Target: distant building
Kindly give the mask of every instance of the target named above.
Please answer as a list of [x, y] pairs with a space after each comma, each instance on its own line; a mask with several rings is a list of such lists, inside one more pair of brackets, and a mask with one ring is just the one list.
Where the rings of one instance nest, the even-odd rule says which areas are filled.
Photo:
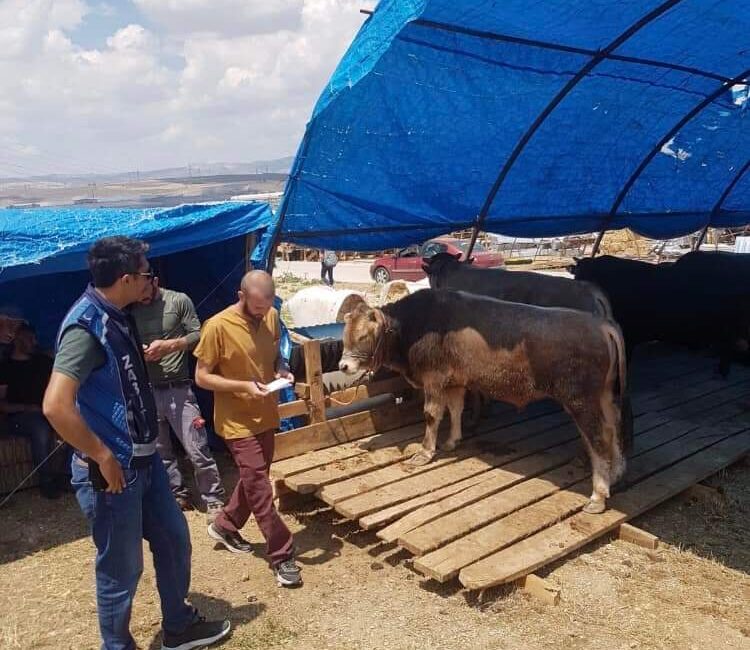
[[269, 203], [274, 210], [277, 210], [284, 192], [266, 192], [264, 193], [243, 194], [231, 196], [230, 201], [256, 201]]

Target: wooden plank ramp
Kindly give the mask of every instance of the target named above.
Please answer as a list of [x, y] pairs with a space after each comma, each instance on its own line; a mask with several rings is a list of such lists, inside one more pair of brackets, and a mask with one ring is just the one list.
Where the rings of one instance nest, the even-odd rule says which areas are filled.
[[[397, 429], [393, 418], [387, 419], [390, 431], [364, 437], [336, 435], [339, 445], [320, 437], [319, 449], [273, 463], [272, 478], [295, 492], [316, 495], [340, 514], [415, 555], [414, 568], [427, 577], [442, 582], [458, 578], [467, 589], [483, 589], [519, 579], [620, 527], [626, 522], [750, 453], [750, 369], [735, 365], [728, 380], [717, 378], [715, 358], [672, 352], [639, 359], [630, 383], [634, 416], [634, 442], [625, 479], [614, 492], [603, 515], [591, 515], [581, 512], [591, 490], [590, 471], [575, 427], [569, 417], [553, 402], [535, 403], [520, 413], [508, 405], [495, 405], [492, 416], [484, 419], [453, 453], [439, 452], [432, 464], [415, 468], [403, 462], [415, 452], [422, 438], [424, 424], [411, 418]], [[372, 432], [365, 426], [362, 435]]]

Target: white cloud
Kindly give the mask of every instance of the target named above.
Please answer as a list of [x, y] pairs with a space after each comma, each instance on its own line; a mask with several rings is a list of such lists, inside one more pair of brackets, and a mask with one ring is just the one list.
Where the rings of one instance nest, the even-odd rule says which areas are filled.
[[83, 0], [1, 0], [0, 5], [0, 59], [14, 59], [24, 57], [33, 57], [40, 40], [49, 30], [71, 30], [81, 23], [87, 11], [87, 7]]
[[249, 34], [274, 32], [283, 29], [298, 29], [305, 0], [133, 0], [149, 19], [160, 24], [171, 33], [192, 34], [198, 32], [211, 32], [224, 36], [240, 36]]
[[0, 0], [0, 25], [13, 25], [0, 30], [0, 78], [4, 79], [0, 105], [0, 142], [14, 142], [25, 151], [6, 148], [0, 155], [0, 176], [18, 172], [19, 165], [31, 172], [144, 169], [196, 161], [245, 161], [289, 155], [295, 151], [320, 90], [361, 24], [358, 0], [134, 0], [142, 12], [143, 24], [124, 24], [101, 40], [100, 48], [83, 48], [75, 42], [75, 31], [90, 10], [100, 11], [103, 4], [87, 6], [82, 0]]

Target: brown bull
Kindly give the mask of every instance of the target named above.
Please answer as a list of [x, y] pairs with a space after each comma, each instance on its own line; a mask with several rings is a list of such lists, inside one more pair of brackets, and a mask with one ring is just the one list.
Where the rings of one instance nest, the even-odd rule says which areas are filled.
[[462, 292], [423, 290], [379, 310], [362, 304], [345, 318], [344, 350], [339, 369], [350, 374], [385, 366], [401, 373], [411, 384], [424, 389], [426, 430], [422, 449], [410, 462], [417, 465], [429, 462], [435, 454], [438, 427], [447, 406], [451, 417], [450, 436], [443, 448], [452, 451], [461, 439], [461, 417], [466, 389], [479, 390], [487, 396], [522, 407], [533, 401], [549, 397], [559, 402], [575, 421], [589, 455], [593, 473], [593, 490], [586, 512], [603, 512], [612, 485], [624, 474], [623, 423], [627, 434], [630, 416], [623, 416], [626, 371], [621, 332], [612, 322], [589, 314], [567, 309], [545, 308], [491, 299]]

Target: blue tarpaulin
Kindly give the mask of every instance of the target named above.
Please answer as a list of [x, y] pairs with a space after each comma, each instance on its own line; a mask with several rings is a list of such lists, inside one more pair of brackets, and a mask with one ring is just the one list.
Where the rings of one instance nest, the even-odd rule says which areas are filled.
[[477, 224], [481, 229], [512, 236], [553, 236], [627, 227], [654, 239], [684, 235], [707, 225], [726, 227], [750, 223], [750, 114], [746, 81], [750, 74], [750, 8], [745, 0], [382, 0], [356, 37], [320, 97], [299, 149], [280, 210], [282, 217], [280, 239], [318, 247], [370, 250], [406, 245]]
[[144, 239], [150, 243], [149, 257], [160, 257], [225, 241], [259, 231], [264, 231], [272, 224], [274, 217], [268, 203], [245, 202], [185, 205], [170, 209], [158, 208], [55, 207], [28, 209], [0, 209], [0, 283], [33, 276], [86, 269], [86, 252], [93, 241], [104, 236], [123, 235]]
[[196, 305], [201, 320], [209, 317], [235, 300], [237, 288], [246, 265], [245, 235], [254, 234], [261, 240], [276, 219], [267, 203], [229, 203], [186, 205], [169, 209], [66, 207], [0, 210], [0, 306], [9, 305], [21, 310], [24, 316], [36, 326], [42, 345], [50, 348], [62, 317], [89, 281], [86, 253], [92, 242], [103, 236], [125, 235], [146, 240], [150, 244], [149, 257], [164, 286], [187, 293]]

